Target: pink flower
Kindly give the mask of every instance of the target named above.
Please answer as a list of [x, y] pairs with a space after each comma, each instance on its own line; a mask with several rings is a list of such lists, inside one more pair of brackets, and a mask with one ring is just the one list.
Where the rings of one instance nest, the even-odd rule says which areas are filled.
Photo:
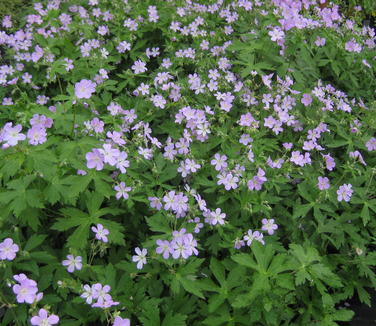
[[2, 242], [0, 244], [0, 260], [13, 260], [16, 256], [16, 254], [19, 250], [19, 248], [17, 244], [14, 244], [12, 239], [11, 238], [7, 238]]
[[32, 317], [30, 321], [32, 325], [44, 326], [48, 326], [56, 324], [59, 322], [59, 318], [58, 316], [53, 314], [49, 316], [47, 310], [43, 309], [40, 309], [39, 311], [39, 315], [37, 316]]
[[89, 80], [84, 79], [79, 82], [75, 84], [75, 93], [76, 97], [80, 99], [83, 98], [89, 99], [95, 91], [96, 89], [96, 84], [93, 82]]

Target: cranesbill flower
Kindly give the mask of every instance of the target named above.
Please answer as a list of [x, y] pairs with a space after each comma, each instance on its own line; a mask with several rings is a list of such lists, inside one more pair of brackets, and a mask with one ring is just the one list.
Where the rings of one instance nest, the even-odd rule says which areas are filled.
[[252, 244], [253, 240], [259, 241], [260, 243], [265, 244], [264, 240], [263, 239], [263, 234], [258, 231], [256, 231], [252, 232], [251, 228], [249, 231], [248, 229], [247, 235], [244, 236], [244, 241], [246, 241], [248, 246], [250, 246]]
[[221, 156], [219, 153], [216, 153], [213, 160], [211, 160], [211, 165], [214, 165], [216, 171], [220, 171], [225, 168], [227, 167], [227, 161], [226, 163], [227, 157], [226, 155]]
[[82, 293], [80, 297], [86, 299], [86, 303], [89, 304], [91, 304], [93, 300], [94, 298], [95, 300], [95, 296], [93, 290], [93, 289], [90, 285], [86, 284], [83, 288], [84, 288], [84, 292]]
[[303, 96], [301, 100], [301, 101], [304, 105], [305, 106], [307, 107], [308, 106], [312, 103], [312, 98], [310, 94], [303, 94]]
[[16, 258], [16, 253], [18, 252], [19, 248], [14, 242], [13, 244], [13, 239], [9, 238], [7, 238], [2, 242], [0, 244], [0, 260], [14, 260], [12, 259]]
[[107, 293], [111, 290], [111, 287], [108, 285], [103, 285], [99, 283], [97, 283], [92, 286], [93, 294], [93, 298], [97, 299], [98, 304], [99, 303], [102, 303], [106, 301], [111, 300], [111, 295]]
[[224, 219], [226, 218], [226, 214], [221, 212], [221, 210], [222, 209], [218, 208], [216, 210], [211, 212], [209, 218], [210, 224], [215, 225], [218, 223], [218, 224], [222, 225], [225, 223]]
[[120, 318], [122, 317], [117, 316], [114, 321], [113, 325], [111, 326], [128, 326], [132, 325], [130, 324], [130, 320], [126, 318], [127, 319]]
[[18, 295], [16, 297], [17, 302], [20, 303], [27, 302], [25, 303], [32, 304], [37, 298], [37, 291], [38, 293], [37, 283], [33, 280], [27, 278], [25, 274], [21, 274], [17, 275], [14, 275], [14, 279], [20, 284], [15, 284], [12, 289], [14, 293], [14, 294]]
[[325, 190], [330, 188], [330, 186], [329, 179], [327, 177], [323, 177], [319, 176], [318, 178], [318, 182], [317, 185], [320, 190]]
[[6, 142], [9, 146], [13, 146], [17, 145], [19, 141], [23, 140], [27, 137], [25, 135], [20, 133], [23, 127], [19, 124], [13, 127], [12, 128], [12, 123], [7, 123], [1, 132], [2, 137], [1, 137], [3, 142]]
[[147, 71], [146, 65], [147, 64], [140, 60], [136, 60], [138, 61], [135, 61], [131, 68], [134, 72], [136, 74], [142, 73]]
[[342, 201], [343, 200], [347, 202], [349, 202], [351, 197], [353, 193], [352, 186], [351, 184], [343, 184], [342, 187], [341, 185], [337, 191], [337, 197], [338, 201]]
[[37, 125], [29, 129], [27, 133], [27, 137], [29, 140], [29, 144], [34, 145], [42, 144], [47, 141], [47, 136], [46, 129]]
[[106, 243], [108, 240], [107, 236], [109, 233], [109, 231], [103, 227], [103, 225], [99, 223], [95, 227], [94, 225], [91, 229], [96, 235], [96, 239], [97, 239]]
[[174, 250], [173, 249], [171, 246], [170, 242], [166, 240], [162, 240], [158, 239], [155, 243], [159, 246], [156, 248], [156, 253], [158, 254], [162, 254], [162, 255], [164, 259], [168, 259], [170, 255], [171, 254], [172, 254]]
[[77, 256], [75, 257], [72, 255], [67, 255], [67, 260], [63, 260], [62, 263], [63, 266], [68, 266], [67, 271], [70, 273], [74, 272], [75, 269], [80, 270], [82, 269], [82, 258], [81, 256]]
[[32, 317], [30, 321], [32, 325], [44, 326], [48, 326], [56, 324], [59, 322], [59, 318], [57, 315], [51, 314], [49, 317], [47, 310], [44, 309], [40, 309], [38, 315], [39, 316], [36, 316]]
[[132, 256], [132, 260], [133, 262], [137, 262], [137, 269], [142, 269], [145, 264], [147, 263], [146, 258], [147, 253], [147, 249], [143, 248], [142, 251], [138, 246], [137, 248], [136, 246], [135, 251], [137, 255]]
[[91, 151], [93, 152], [89, 152], [86, 154], [87, 166], [89, 169], [94, 168], [99, 171], [100, 170], [102, 170], [104, 166], [103, 157], [102, 153], [97, 149], [95, 148]]
[[116, 198], [119, 200], [122, 196], [124, 199], [128, 199], [129, 197], [128, 192], [129, 192], [133, 189], [130, 187], [126, 187], [126, 184], [124, 182], [120, 182], [120, 184], [115, 186], [114, 189], [115, 190], [117, 191], [116, 196]]
[[96, 84], [90, 80], [84, 79], [79, 82], [75, 84], [75, 96], [80, 99], [82, 98], [89, 99], [95, 91], [96, 89]]
[[365, 145], [366, 145], [368, 151], [376, 151], [376, 138], [373, 137], [371, 138], [367, 141]]
[[278, 228], [278, 225], [274, 223], [274, 219], [267, 219], [263, 218], [262, 221], [263, 227], [262, 225], [262, 230], [267, 231], [269, 235], [273, 235], [275, 230], [279, 229]]

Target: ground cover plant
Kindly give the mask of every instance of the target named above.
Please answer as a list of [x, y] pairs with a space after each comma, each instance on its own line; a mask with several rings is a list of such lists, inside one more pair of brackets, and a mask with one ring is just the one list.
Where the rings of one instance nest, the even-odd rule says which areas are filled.
[[376, 188], [375, 29], [361, 25], [362, 14], [346, 18], [337, 4], [317, 0], [223, 1], [52, 0], [33, 3], [26, 16], [17, 23], [8, 14], [3, 18], [0, 42], [3, 62], [0, 67], [0, 279], [0, 325], [143, 325], [147, 326], [220, 325], [337, 325], [354, 317], [347, 300], [354, 298], [370, 305], [369, 289], [376, 289], [376, 218]]

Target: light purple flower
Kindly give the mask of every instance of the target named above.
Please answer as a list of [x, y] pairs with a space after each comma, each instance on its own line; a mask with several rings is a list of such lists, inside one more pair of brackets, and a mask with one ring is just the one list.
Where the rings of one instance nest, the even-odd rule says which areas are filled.
[[128, 192], [129, 192], [133, 189], [130, 187], [126, 187], [126, 184], [124, 182], [120, 182], [120, 184], [115, 186], [114, 189], [115, 190], [117, 191], [116, 196], [116, 198], [119, 200], [122, 196], [124, 199], [128, 199], [129, 197]]
[[32, 325], [44, 326], [48, 326], [56, 324], [59, 322], [59, 318], [58, 316], [53, 314], [49, 316], [47, 310], [43, 309], [40, 309], [38, 315], [39, 316], [36, 316], [32, 317], [30, 321]]
[[172, 254], [174, 250], [173, 249], [171, 246], [170, 242], [166, 240], [162, 240], [158, 239], [155, 243], [159, 246], [156, 248], [156, 253], [158, 254], [162, 254], [162, 255], [164, 259], [168, 259], [170, 255], [171, 254]]
[[130, 324], [130, 320], [126, 318], [127, 319], [120, 318], [122, 317], [117, 316], [114, 321], [113, 325], [111, 326], [128, 326], [132, 325]]
[[20, 303], [27, 302], [25, 303], [32, 304], [37, 298], [37, 293], [38, 291], [37, 284], [34, 280], [28, 279], [26, 275], [24, 274], [17, 274], [19, 275], [14, 275], [14, 279], [20, 284], [16, 284], [12, 287], [14, 294], [18, 295], [16, 297], [17, 302]]
[[343, 184], [342, 187], [341, 185], [337, 191], [337, 197], [338, 201], [342, 201], [343, 200], [347, 202], [349, 202], [351, 197], [353, 193], [352, 186], [351, 184]]
[[9, 146], [13, 146], [17, 145], [19, 141], [23, 140], [27, 137], [25, 135], [20, 133], [23, 127], [19, 124], [13, 127], [12, 128], [12, 123], [7, 123], [4, 127], [1, 132], [1, 137], [0, 139], [4, 142], [6, 142]]
[[42, 144], [46, 142], [47, 140], [47, 135], [46, 130], [45, 128], [38, 125], [36, 125], [29, 129], [27, 133], [27, 137], [29, 140], [29, 144], [34, 145]]
[[247, 235], [244, 236], [244, 241], [246, 241], [247, 245], [250, 246], [254, 240], [258, 241], [264, 245], [265, 243], [263, 239], [263, 234], [258, 231], [256, 231], [252, 232], [251, 228], [249, 231], [248, 229]]
[[317, 177], [318, 183], [317, 182], [317, 187], [321, 190], [325, 190], [330, 188], [330, 186], [329, 179], [326, 177]]
[[307, 94], [303, 94], [303, 96], [301, 100], [302, 104], [307, 107], [308, 106], [312, 103], [312, 99], [311, 95], [306, 93]]
[[137, 269], [142, 269], [145, 264], [147, 263], [146, 258], [147, 253], [147, 249], [143, 248], [142, 251], [138, 246], [137, 248], [136, 246], [135, 251], [137, 255], [132, 256], [132, 260], [133, 262], [137, 262]]
[[93, 300], [94, 298], [95, 300], [95, 295], [93, 289], [90, 285], [86, 284], [83, 288], [84, 288], [84, 292], [82, 293], [80, 297], [86, 299], [86, 303], [89, 304], [91, 304]]
[[278, 228], [278, 225], [274, 223], [274, 219], [267, 219], [263, 218], [262, 221], [263, 227], [262, 225], [262, 230], [267, 231], [269, 235], [273, 235], [275, 230], [279, 229]]
[[211, 212], [210, 214], [209, 221], [211, 225], [216, 225], [217, 223], [221, 225], [222, 225], [225, 223], [224, 219], [226, 218], [226, 214], [221, 212], [221, 210], [222, 209], [218, 208], [216, 210]]
[[82, 258], [81, 256], [77, 256], [75, 257], [72, 255], [67, 255], [67, 260], [63, 260], [62, 263], [63, 266], [68, 266], [67, 271], [70, 273], [74, 272], [75, 269], [80, 270], [82, 269]]
[[376, 151], [376, 138], [373, 137], [371, 138], [367, 141], [365, 145], [366, 145], [368, 151]]
[[221, 156], [219, 153], [216, 153], [213, 160], [211, 160], [211, 165], [214, 165], [216, 171], [220, 171], [226, 168], [227, 166], [227, 161], [226, 163], [227, 157], [226, 155]]
[[135, 61], [131, 68], [134, 72], [136, 74], [142, 73], [147, 71], [146, 65], [147, 64], [140, 60], [136, 60], [138, 61]]
[[108, 285], [103, 285], [99, 283], [97, 283], [92, 286], [93, 296], [93, 298], [97, 299], [97, 301], [100, 305], [101, 304], [106, 301], [111, 300], [112, 300], [111, 295], [107, 293], [111, 290], [111, 287]]
[[93, 152], [89, 152], [86, 154], [87, 166], [89, 169], [94, 168], [99, 171], [100, 170], [102, 170], [104, 166], [103, 157], [102, 153], [97, 149], [95, 148], [91, 151]]
[[75, 93], [76, 97], [80, 99], [82, 98], [89, 99], [96, 90], [96, 84], [90, 80], [84, 79], [79, 82], [75, 84]]
[[108, 242], [108, 240], [107, 236], [109, 233], [109, 231], [103, 227], [103, 225], [99, 223], [95, 226], [91, 227], [91, 230], [96, 234], [95, 238], [106, 243]]
[[12, 239], [11, 238], [7, 238], [2, 242], [0, 244], [0, 260], [8, 260], [10, 261], [16, 258], [16, 254], [19, 250], [19, 248], [17, 244], [14, 244]]

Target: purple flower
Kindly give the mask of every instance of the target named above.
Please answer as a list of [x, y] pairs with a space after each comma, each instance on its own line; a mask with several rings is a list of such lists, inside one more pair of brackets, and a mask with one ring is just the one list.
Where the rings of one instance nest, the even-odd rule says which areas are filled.
[[102, 170], [104, 166], [103, 157], [102, 153], [97, 149], [95, 148], [91, 151], [93, 152], [89, 152], [86, 154], [87, 166], [89, 169], [94, 168], [99, 171], [100, 170]]
[[209, 221], [211, 225], [216, 225], [217, 223], [221, 225], [222, 225], [225, 223], [224, 219], [226, 218], [226, 214], [221, 212], [221, 210], [222, 209], [218, 208], [216, 210], [211, 212], [209, 217], [208, 220]]
[[29, 138], [29, 144], [34, 145], [43, 144], [47, 139], [47, 135], [46, 130], [45, 128], [38, 125], [36, 125], [34, 126], [28, 130], [27, 135], [28, 140]]
[[336, 165], [334, 160], [330, 155], [330, 154], [323, 155], [322, 153], [323, 158], [324, 157], [326, 165], [327, 170], [332, 171]]
[[172, 254], [174, 250], [173, 249], [171, 246], [170, 242], [166, 240], [162, 240], [158, 239], [155, 243], [159, 246], [156, 248], [156, 253], [158, 254], [162, 254], [162, 255], [164, 259], [168, 259], [170, 255], [171, 254]]
[[111, 326], [130, 326], [130, 320], [128, 319], [124, 319], [118, 316], [117, 316], [114, 321], [113, 325]]
[[101, 304], [106, 301], [112, 300], [111, 295], [107, 293], [111, 290], [111, 287], [108, 285], [103, 285], [99, 283], [97, 283], [92, 286], [93, 298], [97, 299], [97, 303]]
[[49, 316], [47, 310], [43, 309], [40, 309], [38, 315], [39, 316], [36, 316], [32, 317], [30, 321], [32, 325], [44, 326], [48, 326], [56, 324], [59, 322], [59, 318], [58, 316], [53, 314]]
[[337, 191], [337, 197], [338, 201], [342, 201], [343, 200], [347, 202], [349, 202], [351, 197], [353, 193], [352, 186], [351, 184], [343, 184], [342, 187], [341, 185]]
[[239, 178], [231, 173], [227, 173], [225, 174], [221, 174], [217, 176], [219, 179], [217, 183], [219, 185], [223, 184], [224, 185], [226, 190], [228, 191], [232, 189], [236, 189], [238, 186]]
[[244, 241], [246, 241], [248, 246], [250, 246], [254, 240], [258, 241], [264, 245], [265, 243], [263, 239], [263, 234], [258, 231], [256, 231], [252, 232], [251, 228], [249, 231], [248, 229], [247, 235], [244, 236]]
[[366, 145], [368, 151], [376, 151], [376, 138], [373, 137], [371, 138], [367, 141], [365, 145]]
[[16, 298], [18, 303], [22, 303], [25, 302], [29, 304], [32, 304], [37, 298], [37, 291], [38, 293], [37, 283], [33, 280], [27, 278], [25, 274], [20, 274], [18, 275], [14, 275], [14, 279], [20, 284], [17, 284], [13, 285], [13, 291], [17, 296]]
[[158, 209], [156, 210], [161, 210], [162, 206], [163, 206], [160, 199], [157, 197], [148, 197], [148, 199], [150, 202], [150, 207], [153, 208]]
[[227, 157], [226, 155], [221, 156], [219, 153], [216, 153], [213, 160], [211, 160], [211, 165], [214, 165], [216, 171], [220, 171], [225, 168], [227, 167], [227, 161], [226, 163]]
[[321, 47], [319, 46], [324, 46], [326, 42], [326, 39], [324, 38], [322, 38], [318, 36], [316, 40], [315, 41], [316, 46]]
[[1, 134], [0, 140], [7, 143], [10, 146], [14, 146], [18, 144], [18, 141], [24, 140], [26, 137], [25, 135], [20, 133], [23, 127], [19, 124], [13, 127], [12, 128], [12, 123], [7, 123], [1, 131], [0, 136]]
[[146, 65], [147, 64], [140, 60], [136, 60], [138, 61], [135, 61], [131, 68], [134, 72], [136, 74], [142, 73], [147, 71]]
[[86, 303], [89, 304], [91, 304], [94, 298], [94, 292], [92, 287], [86, 284], [83, 288], [84, 288], [84, 292], [82, 293], [80, 297], [86, 299]]
[[318, 179], [318, 183], [317, 185], [320, 190], [325, 190], [330, 188], [330, 186], [329, 179], [327, 177], [323, 177], [319, 176]]
[[278, 228], [278, 225], [274, 223], [274, 219], [267, 219], [263, 218], [262, 221], [263, 227], [262, 225], [262, 230], [267, 231], [269, 235], [273, 235], [275, 230], [279, 229]]
[[108, 230], [104, 228], [102, 224], [97, 224], [96, 227], [94, 225], [91, 229], [96, 235], [96, 239], [97, 239], [106, 243], [108, 242], [108, 240], [107, 236], [109, 233], [109, 231]]
[[95, 91], [96, 89], [96, 84], [90, 80], [84, 79], [79, 82], [75, 84], [75, 93], [76, 97], [80, 99], [82, 98], [89, 99]]
[[119, 183], [121, 184], [115, 186], [114, 189], [115, 190], [117, 191], [116, 196], [116, 198], [119, 200], [122, 196], [124, 199], [128, 199], [129, 197], [128, 192], [132, 190], [132, 188], [130, 187], [126, 187], [126, 184], [123, 182]]
[[74, 272], [75, 269], [80, 270], [82, 269], [82, 258], [81, 256], [77, 256], [75, 257], [72, 255], [67, 255], [67, 260], [63, 260], [62, 263], [63, 266], [68, 266], [67, 271], [70, 273]]
[[132, 256], [132, 260], [133, 262], [137, 262], [137, 269], [142, 269], [145, 264], [147, 263], [146, 258], [147, 253], [147, 249], [145, 249], [145, 248], [141, 250], [138, 246], [137, 248], [136, 246], [135, 251], [137, 255]]
[[12, 239], [11, 238], [7, 238], [2, 242], [0, 244], [0, 260], [8, 260], [10, 261], [16, 258], [16, 254], [19, 250], [19, 248], [17, 244], [14, 244]]
[[312, 103], [312, 98], [310, 94], [304, 94], [301, 100], [301, 101], [304, 105], [305, 106], [307, 107], [308, 106]]

